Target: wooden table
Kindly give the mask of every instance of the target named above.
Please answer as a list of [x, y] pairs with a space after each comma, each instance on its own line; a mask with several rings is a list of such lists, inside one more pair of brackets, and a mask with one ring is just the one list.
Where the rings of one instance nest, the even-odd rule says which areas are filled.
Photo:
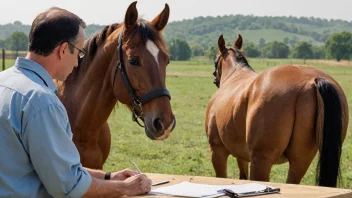
[[[260, 196], [255, 196], [258, 198], [273, 198], [271, 197], [280, 198], [324, 198], [328, 197], [339, 198], [352, 198], [352, 190], [347, 189], [335, 188], [320, 187], [316, 186], [298, 185], [277, 183], [242, 180], [226, 179], [211, 177], [190, 176], [172, 175], [161, 174], [145, 173], [153, 182], [157, 182], [169, 179], [170, 183], [157, 186], [153, 187], [153, 189], [163, 187], [170, 185], [177, 184], [185, 181], [204, 184], [217, 184], [221, 185], [232, 184], [236, 184], [257, 183], [272, 186], [281, 189], [280, 194], [272, 194]], [[164, 197], [166, 196], [154, 195], [145, 195], [137, 197]]]

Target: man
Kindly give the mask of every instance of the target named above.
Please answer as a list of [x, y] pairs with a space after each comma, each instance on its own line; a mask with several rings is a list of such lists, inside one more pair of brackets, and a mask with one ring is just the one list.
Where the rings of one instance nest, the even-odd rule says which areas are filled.
[[14, 66], [0, 73], [0, 197], [111, 197], [142, 194], [149, 192], [151, 188], [151, 180], [144, 175], [130, 170], [124, 170], [119, 172], [107, 173], [82, 167], [79, 154], [72, 140], [72, 134], [66, 110], [56, 95], [57, 90], [52, 79], [63, 80], [71, 73], [73, 68], [78, 65], [78, 58], [86, 55], [83, 49], [85, 36], [84, 30], [85, 24], [80, 18], [64, 9], [52, 8], [47, 11], [38, 15], [33, 22], [29, 36], [29, 51], [26, 58], [18, 58]]

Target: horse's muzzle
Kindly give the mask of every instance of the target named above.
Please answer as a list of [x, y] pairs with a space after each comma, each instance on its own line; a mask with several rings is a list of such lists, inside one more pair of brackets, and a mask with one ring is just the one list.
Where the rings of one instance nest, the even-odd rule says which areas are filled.
[[161, 118], [154, 118], [151, 123], [152, 124], [145, 123], [145, 130], [146, 134], [150, 139], [155, 140], [162, 140], [167, 138], [176, 126], [176, 119], [174, 118], [169, 126], [165, 127], [165, 123], [163, 122]]

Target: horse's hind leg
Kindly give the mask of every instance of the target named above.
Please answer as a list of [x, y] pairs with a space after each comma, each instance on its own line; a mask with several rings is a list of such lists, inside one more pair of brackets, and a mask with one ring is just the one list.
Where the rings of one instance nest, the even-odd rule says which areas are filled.
[[250, 153], [251, 166], [250, 169], [250, 180], [265, 181], [270, 181], [270, 172], [273, 164], [279, 161], [290, 141], [292, 130], [294, 125], [295, 109], [295, 98], [288, 94], [286, 94], [279, 98], [266, 101], [264, 100], [260, 100], [252, 105], [248, 112], [247, 122], [248, 130], [248, 146]]
[[252, 159], [251, 159], [250, 178], [250, 180], [261, 181], [270, 181], [270, 173], [272, 165], [271, 161], [264, 158], [256, 157]]
[[223, 144], [221, 139], [220, 138], [218, 131], [215, 125], [210, 125], [212, 126], [207, 127], [207, 131], [208, 141], [210, 146], [211, 152], [211, 160], [217, 177], [227, 178], [227, 163], [228, 157], [230, 154], [229, 152]]
[[312, 89], [312, 91], [307, 91], [303, 93], [298, 97], [296, 105], [296, 111], [295, 122], [292, 136], [289, 144], [286, 150], [286, 155], [290, 163], [288, 177], [286, 182], [288, 183], [299, 184], [306, 172], [315, 156], [317, 152], [316, 138], [315, 133], [316, 117], [316, 98], [315, 93]]
[[247, 180], [248, 178], [248, 162], [244, 161], [240, 159], [237, 159], [237, 163], [240, 171], [240, 177], [239, 179]]
[[211, 158], [213, 166], [215, 170], [216, 176], [217, 177], [227, 178], [227, 162], [229, 154], [228, 150], [225, 147], [222, 143], [218, 144], [211, 144]]

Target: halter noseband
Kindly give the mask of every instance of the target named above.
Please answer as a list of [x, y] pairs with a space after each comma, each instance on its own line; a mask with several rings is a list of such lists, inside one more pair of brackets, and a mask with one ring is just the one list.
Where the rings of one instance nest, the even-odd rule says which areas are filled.
[[123, 62], [122, 45], [123, 45], [122, 36], [122, 31], [119, 35], [118, 44], [119, 42], [119, 44], [117, 48], [118, 58], [119, 61], [117, 62], [113, 81], [113, 86], [114, 88], [114, 83], [116, 78], [117, 72], [120, 71], [123, 81], [129, 93], [132, 98], [132, 120], [138, 124], [139, 126], [144, 127], [138, 120], [138, 118], [141, 119], [143, 112], [143, 104], [144, 104], [155, 98], [163, 96], [167, 96], [171, 101], [171, 97], [170, 94], [168, 90], [164, 88], [160, 88], [149, 92], [143, 96], [142, 97], [138, 97], [135, 92], [130, 82], [126, 73], [124, 61]]

